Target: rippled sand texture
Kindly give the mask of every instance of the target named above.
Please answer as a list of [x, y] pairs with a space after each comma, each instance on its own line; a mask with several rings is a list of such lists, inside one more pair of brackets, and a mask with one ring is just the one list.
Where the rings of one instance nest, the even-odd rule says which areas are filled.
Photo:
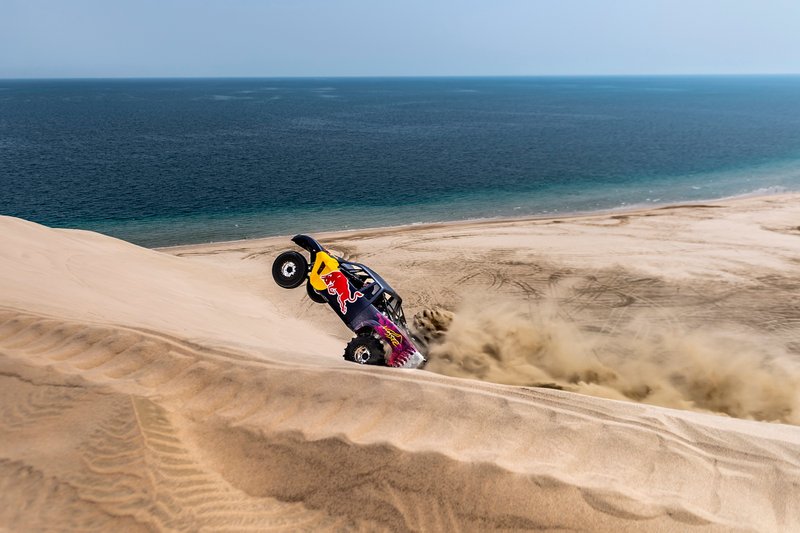
[[[300, 290], [286, 292], [272, 284], [268, 270], [275, 253], [287, 247], [285, 238], [153, 251], [87, 232], [50, 229], [8, 217], [0, 220], [0, 527], [8, 530], [241, 531], [409, 530], [784, 531], [800, 525], [800, 427], [701, 413], [715, 409], [689, 402], [682, 410], [549, 389], [495, 383], [514, 366], [501, 355], [489, 362], [472, 353], [477, 370], [469, 370], [451, 351], [440, 355], [438, 373], [360, 367], [340, 359], [348, 333], [324, 307], [311, 303]], [[790, 196], [722, 202], [718, 205], [547, 221], [519, 221], [430, 226], [322, 236], [334, 248], [376, 268], [403, 293], [410, 313], [436, 303], [458, 311], [472, 294], [490, 294], [522, 309], [552, 301], [580, 335], [617, 335], [639, 325], [641, 339], [677, 323], [691, 333], [733, 331], [791, 358], [799, 352], [796, 284], [800, 268], [800, 198]]]

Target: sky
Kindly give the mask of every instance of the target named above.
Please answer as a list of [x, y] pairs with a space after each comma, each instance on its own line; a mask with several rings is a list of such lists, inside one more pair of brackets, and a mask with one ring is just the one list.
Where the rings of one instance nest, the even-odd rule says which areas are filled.
[[800, 0], [222, 0], [0, 0], [0, 78], [98, 77], [474, 76], [800, 73]]

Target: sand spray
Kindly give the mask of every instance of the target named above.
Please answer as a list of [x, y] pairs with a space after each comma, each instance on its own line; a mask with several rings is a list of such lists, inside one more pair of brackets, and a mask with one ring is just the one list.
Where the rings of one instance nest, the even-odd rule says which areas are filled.
[[438, 334], [430, 335], [428, 371], [510, 385], [547, 387], [614, 399], [627, 400], [669, 407], [718, 413], [740, 418], [800, 424], [800, 363], [784, 347], [735, 329], [706, 331], [688, 328], [674, 322], [664, 326], [644, 323], [647, 318], [631, 316], [622, 327], [618, 325], [611, 331], [581, 327], [560, 310], [556, 299], [543, 299], [523, 304], [485, 295], [465, 299], [452, 313], [439, 309], [429, 309], [418, 323], [434, 324]]

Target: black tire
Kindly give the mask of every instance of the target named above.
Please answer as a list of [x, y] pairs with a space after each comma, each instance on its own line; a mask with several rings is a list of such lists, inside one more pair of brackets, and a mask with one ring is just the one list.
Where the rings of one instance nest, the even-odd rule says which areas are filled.
[[329, 302], [326, 298], [314, 289], [310, 283], [311, 282], [307, 282], [306, 285], [307, 295], [313, 302], [322, 304]]
[[295, 288], [300, 286], [306, 278], [308, 271], [308, 263], [304, 256], [298, 252], [294, 251], [287, 251], [280, 254], [273, 263], [272, 270], [272, 274], [275, 281], [280, 287], [290, 289]]
[[359, 334], [351, 340], [345, 348], [344, 359], [348, 361], [362, 364], [385, 365], [386, 348], [384, 343], [370, 332]]

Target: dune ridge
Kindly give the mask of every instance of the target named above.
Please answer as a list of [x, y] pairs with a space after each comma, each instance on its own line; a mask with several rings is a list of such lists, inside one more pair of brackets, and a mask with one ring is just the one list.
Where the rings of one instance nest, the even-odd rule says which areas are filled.
[[[719, 525], [732, 528], [737, 522], [719, 519], [720, 508], [682, 501], [681, 495], [609, 483], [588, 483], [538, 459], [537, 448], [554, 449], [573, 439], [594, 441], [596, 452], [570, 450], [577, 457], [592, 455], [596, 476], [612, 478], [620, 467], [630, 473], [654, 458], [648, 454], [631, 461], [608, 449], [594, 433], [602, 428], [609, 441], [661, 442], [651, 453], [679, 458], [685, 467], [668, 475], [706, 485], [707, 491], [735, 481], [724, 472], [735, 467], [738, 478], [749, 470], [750, 483], [760, 475], [758, 462], [728, 446], [729, 455], [710, 469], [701, 459], [723, 443], [714, 438], [714, 428], [695, 427], [692, 436], [677, 434], [656, 419], [636, 421], [608, 410], [598, 410], [583, 398], [555, 397], [549, 392], [457, 387], [405, 374], [376, 377], [369, 370], [345, 368], [337, 377], [338, 391], [330, 391], [327, 370], [302, 369], [274, 361], [251, 361], [219, 351], [208, 352], [172, 339], [127, 329], [100, 328], [11, 312], [0, 315], [0, 347], [6, 368], [23, 360], [30, 373], [46, 368], [55, 376], [41, 382], [27, 373], [1, 372], [2, 378], [57, 389], [58, 376], [92, 399], [64, 397], [28, 398], [23, 412], [2, 417], [4, 427], [41, 426], [61, 418], [60, 410], [81, 412], [80, 402], [91, 402], [91, 410], [109, 410], [79, 446], [85, 470], [63, 475], [80, 496], [111, 515], [123, 517], [139, 498], [151, 502], [132, 516], [149, 511], [147, 524], [163, 528], [185, 529], [235, 523], [239, 528], [272, 522], [273, 507], [290, 506], [278, 513], [288, 528], [404, 526], [409, 529], [490, 528], [631, 528], [631, 521], [647, 520], [648, 527]], [[494, 413], [494, 420], [462, 418], [437, 429], [436, 420], [453, 417], [452, 403], [459, 403], [461, 410]], [[776, 468], [795, 469], [779, 440], [761, 452]], [[151, 483], [130, 471], [143, 462], [157, 482]], [[362, 407], [376, 395], [375, 386], [380, 387], [381, 402], [372, 409]], [[310, 517], [291, 503], [299, 500], [318, 513]], [[422, 391], [428, 384], [441, 389], [430, 402]], [[493, 444], [475, 441], [490, 425]], [[528, 462], [519, 456], [520, 441], [526, 443]], [[299, 524], [281, 515], [303, 515]], [[509, 423], [521, 419], [534, 428]], [[310, 398], [297, 393], [314, 391]], [[483, 427], [468, 427], [471, 420]]]
[[[454, 378], [429, 372], [360, 367], [340, 360], [345, 333], [325, 309], [308, 302], [300, 292], [278, 290], [264, 273], [275, 252], [287, 246], [280, 240], [172, 251], [173, 255], [143, 249], [92, 233], [51, 229], [3, 216], [0, 225], [0, 527], [14, 531], [35, 529], [212, 530], [407, 530], [780, 531], [800, 523], [800, 431], [794, 426], [761, 423], [549, 390]], [[453, 274], [434, 229], [401, 234], [332, 236], [330, 241], [406, 284], [413, 272], [405, 262], [415, 262], [432, 275], [407, 300], [412, 308], [448, 298], [442, 278]], [[493, 273], [495, 281], [515, 269], [527, 269], [532, 276], [513, 288], [529, 295], [539, 292], [538, 276], [551, 276], [541, 264], [507, 254]], [[380, 254], [380, 250], [402, 250], [402, 258]], [[480, 228], [467, 227], [473, 247]]]

